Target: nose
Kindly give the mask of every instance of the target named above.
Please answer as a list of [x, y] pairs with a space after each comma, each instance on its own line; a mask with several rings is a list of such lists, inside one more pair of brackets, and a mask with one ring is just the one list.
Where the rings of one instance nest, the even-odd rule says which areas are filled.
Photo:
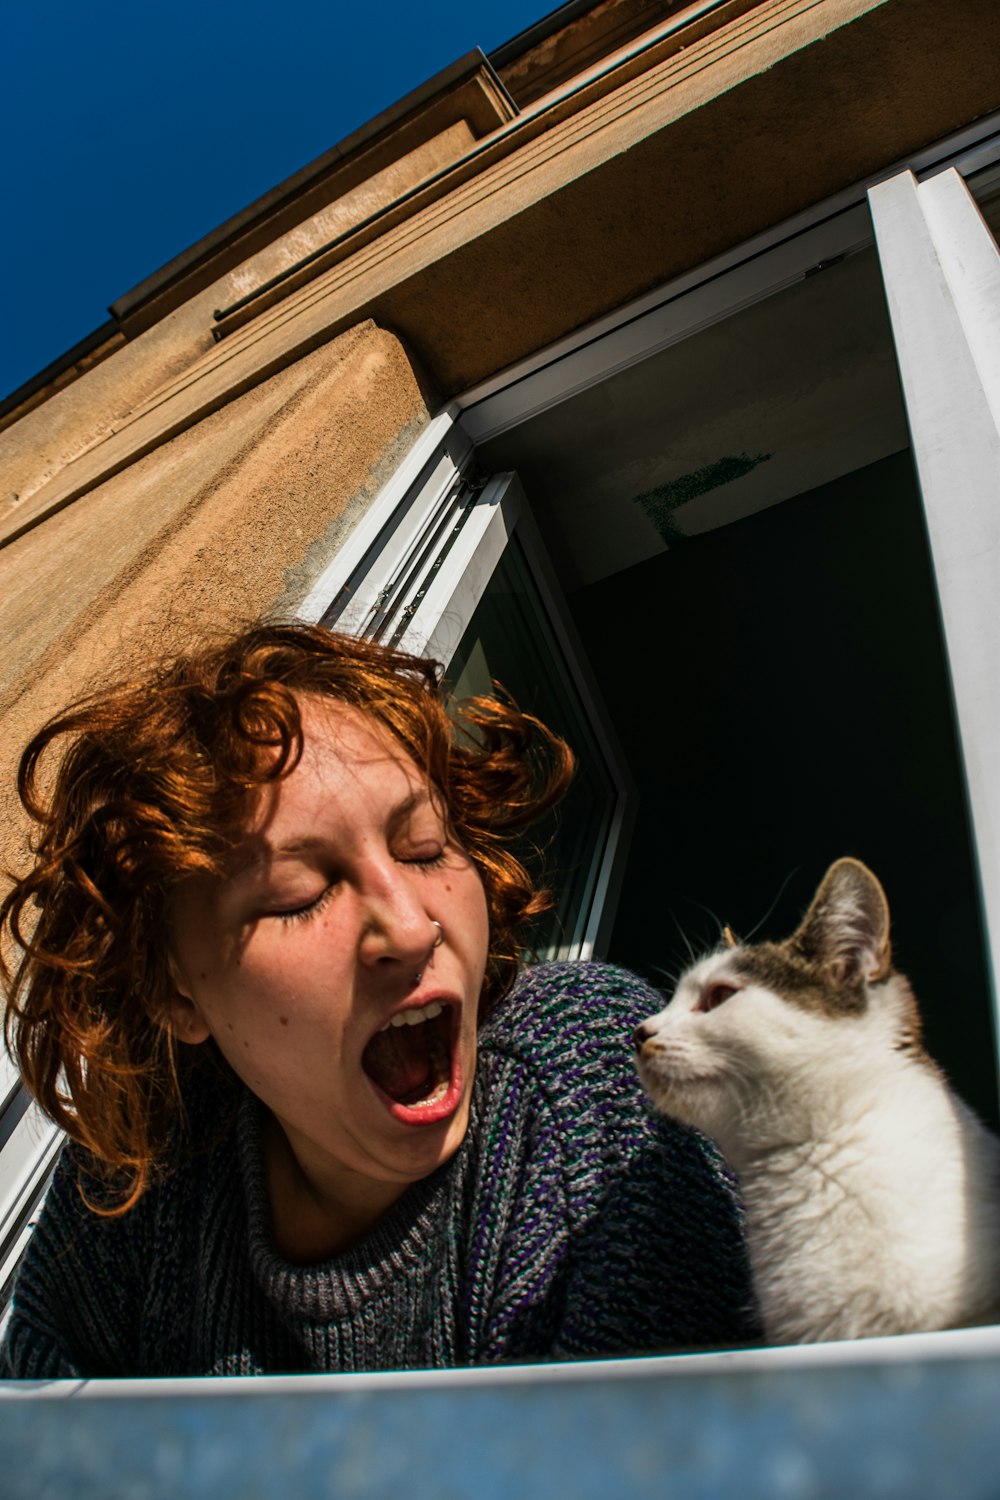
[[634, 1030], [632, 1035], [633, 1047], [636, 1052], [641, 1052], [643, 1046], [645, 1042], [653, 1037], [655, 1033], [655, 1029], [650, 1021], [646, 1020], [639, 1024]]
[[390, 871], [380, 872], [365, 893], [359, 952], [361, 961], [371, 966], [385, 966], [397, 964], [415, 972], [425, 965], [433, 948], [440, 943], [441, 929], [427, 911], [419, 891], [413, 887], [398, 866]]

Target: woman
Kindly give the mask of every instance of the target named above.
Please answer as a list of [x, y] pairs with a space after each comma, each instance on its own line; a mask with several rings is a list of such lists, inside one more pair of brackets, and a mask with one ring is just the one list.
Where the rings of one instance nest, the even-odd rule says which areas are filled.
[[[20, 796], [40, 828], [35, 865], [0, 907], [8, 938], [9, 1035], [29, 1087], [74, 1143], [65, 1149], [19, 1278], [0, 1374], [35, 1377], [358, 1370], [623, 1353], [733, 1342], [752, 1334], [742, 1240], [730, 1187], [705, 1143], [648, 1114], [629, 1060], [631, 1026], [662, 1003], [633, 976], [597, 964], [519, 966], [524, 925], [546, 908], [509, 841], [561, 795], [571, 772], [570, 752], [535, 721], [499, 701], [474, 700], [456, 727], [446, 714], [434, 665], [311, 626], [260, 626], [72, 708], [40, 731], [21, 759]], [[40, 760], [57, 742], [66, 744], [47, 803], [38, 790]]]

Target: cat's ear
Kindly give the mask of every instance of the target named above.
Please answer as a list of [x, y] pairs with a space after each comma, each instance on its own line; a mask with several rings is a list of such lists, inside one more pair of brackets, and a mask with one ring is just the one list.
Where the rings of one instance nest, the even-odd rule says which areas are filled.
[[842, 858], [832, 865], [825, 876], [800, 927], [788, 943], [809, 962], [819, 965], [838, 986], [851, 986], [884, 978], [891, 972], [891, 949], [889, 937], [889, 908], [884, 892], [878, 880], [864, 864], [851, 858]]

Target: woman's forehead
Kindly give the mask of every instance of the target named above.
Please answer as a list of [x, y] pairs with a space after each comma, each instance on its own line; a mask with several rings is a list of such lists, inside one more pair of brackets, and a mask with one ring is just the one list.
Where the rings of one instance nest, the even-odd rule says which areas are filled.
[[332, 798], [364, 813], [372, 797], [387, 807], [415, 803], [432, 796], [426, 775], [386, 726], [374, 716], [341, 701], [303, 694], [299, 700], [302, 730], [302, 755], [289, 774], [258, 788], [245, 828], [248, 836], [258, 835], [283, 816], [308, 816], [310, 808]]
[[298, 696], [303, 738], [302, 761], [319, 768], [332, 766], [336, 771], [358, 769], [371, 765], [390, 767], [390, 763], [397, 765], [406, 776], [425, 782], [427, 778], [397, 737], [374, 715], [337, 699], [304, 694]]

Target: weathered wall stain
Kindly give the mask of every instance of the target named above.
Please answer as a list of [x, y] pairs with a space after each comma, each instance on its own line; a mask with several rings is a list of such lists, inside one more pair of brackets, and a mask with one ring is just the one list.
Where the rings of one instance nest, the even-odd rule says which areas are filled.
[[769, 453], [751, 454], [745, 452], [737, 455], [727, 455], [710, 464], [633, 497], [633, 502], [641, 506], [665, 542], [675, 545], [687, 539], [687, 534], [678, 523], [673, 514], [676, 509], [697, 497], [745, 475], [774, 455]]

